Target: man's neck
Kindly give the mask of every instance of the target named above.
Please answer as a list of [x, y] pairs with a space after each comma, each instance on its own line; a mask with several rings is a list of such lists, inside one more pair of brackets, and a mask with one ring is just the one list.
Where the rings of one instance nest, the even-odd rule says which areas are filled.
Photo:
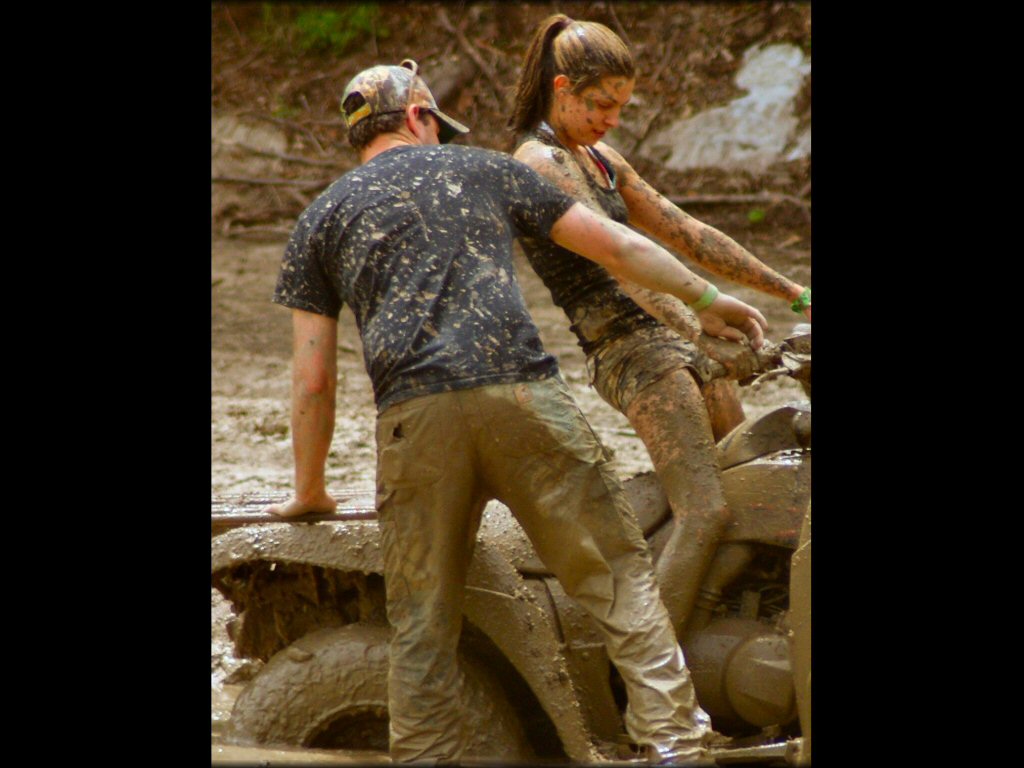
[[419, 142], [415, 138], [400, 132], [390, 132], [392, 133], [381, 134], [363, 148], [360, 154], [360, 161], [363, 165], [368, 162], [378, 155], [390, 149], [400, 146], [419, 146]]

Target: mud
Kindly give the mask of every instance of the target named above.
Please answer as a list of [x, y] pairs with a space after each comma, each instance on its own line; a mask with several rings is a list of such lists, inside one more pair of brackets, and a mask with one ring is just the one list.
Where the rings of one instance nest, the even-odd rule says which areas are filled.
[[262, 766], [327, 764], [332, 765], [350, 765], [391, 764], [390, 758], [380, 751], [364, 750], [319, 750], [315, 749], [250, 747], [213, 743], [211, 753], [211, 763], [219, 765], [258, 765]]

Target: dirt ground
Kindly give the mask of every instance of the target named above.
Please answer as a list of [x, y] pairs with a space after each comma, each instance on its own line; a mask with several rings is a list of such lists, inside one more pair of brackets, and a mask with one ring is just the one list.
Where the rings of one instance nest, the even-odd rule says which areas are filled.
[[[248, 492], [291, 489], [292, 467], [289, 403], [291, 338], [289, 313], [270, 301], [288, 230], [313, 193], [303, 188], [219, 182], [212, 185], [211, 280], [211, 495], [231, 497]], [[484, 51], [497, 77], [511, 68], [526, 42], [525, 28], [553, 10], [546, 5], [511, 5], [501, 34], [495, 5], [431, 5], [429, 20], [415, 43], [425, 50], [396, 56], [392, 51], [405, 16], [422, 6], [385, 6], [392, 36], [372, 41], [378, 52], [362, 49], [315, 69], [310, 53], [287, 57], [260, 35], [259, 5], [213, 4], [213, 118], [242, 119], [254, 112], [269, 118], [263, 147], [272, 146], [277, 158], [250, 152], [219, 157], [214, 129], [214, 173], [244, 177], [332, 178], [354, 164], [355, 156], [337, 136], [337, 118], [322, 118], [333, 109], [341, 74], [360, 69], [352, 61], [459, 55], [443, 30], [442, 11]], [[652, 80], [639, 78], [637, 93], [663, 94], [666, 106], [686, 96], [699, 108], [735, 97], [727, 84], [736, 58], [753, 39], [809, 39], [809, 11], [800, 4], [567, 3], [560, 8], [571, 15], [613, 23], [610, 5], [620, 26], [630, 32], [641, 71], [659, 75]], [[521, 256], [516, 256], [521, 287], [546, 347], [558, 357], [563, 376], [598, 435], [614, 451], [622, 478], [650, 469], [650, 459], [626, 419], [604, 402], [589, 385], [582, 354], [564, 316]], [[326, 472], [329, 489], [373, 489], [375, 408], [351, 312], [345, 308], [340, 319], [336, 427]], [[749, 206], [707, 204], [686, 210], [728, 234], [772, 267], [802, 283], [811, 283], [811, 243], [809, 218], [788, 205], [768, 206], [763, 219], [751, 218]], [[778, 192], [792, 196], [809, 185], [809, 162], [778, 167], [764, 177], [714, 172], [669, 175], [657, 167], [636, 165], [664, 194]], [[225, 629], [231, 609], [214, 590], [211, 594], [211, 684], [214, 745], [235, 694], [254, 667], [233, 657]], [[454, 91], [454, 114], [474, 125], [473, 144], [499, 148], [503, 141], [496, 127], [487, 78], [475, 77], [470, 87]], [[714, 278], [719, 287], [760, 308], [770, 322], [769, 338], [778, 342], [800, 319], [782, 302]], [[803, 396], [796, 383], [782, 379], [739, 391], [748, 416]], [[285, 121], [305, 128], [312, 139], [286, 125], [269, 125], [281, 101], [306, 106]], [[696, 80], [682, 78], [682, 69], [661, 64], [687, 45]], [[651, 125], [661, 118], [649, 103], [623, 119]], [[314, 159], [320, 166], [283, 161], [284, 154]], [[705, 32], [699, 56], [688, 35]]]

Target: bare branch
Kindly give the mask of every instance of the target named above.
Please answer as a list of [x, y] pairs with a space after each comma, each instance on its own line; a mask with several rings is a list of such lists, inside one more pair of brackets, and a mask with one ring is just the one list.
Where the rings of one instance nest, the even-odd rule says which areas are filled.
[[210, 179], [214, 183], [220, 183], [239, 184], [259, 186], [287, 186], [308, 189], [319, 188], [323, 188], [333, 182], [333, 179], [325, 180], [297, 180], [278, 178], [263, 179], [231, 176], [215, 176]]
[[799, 208], [804, 214], [809, 225], [811, 220], [810, 204], [794, 196], [780, 193], [767, 192], [755, 194], [719, 194], [699, 195], [667, 198], [674, 204], [684, 208], [689, 205], [700, 204], [768, 204], [789, 203]]
[[292, 235], [292, 228], [282, 227], [229, 227], [225, 228], [223, 233], [226, 237], [248, 239], [258, 239], [286, 237]]
[[215, 72], [215, 77], [222, 79], [232, 75], [241, 70], [263, 56], [264, 52], [260, 49], [256, 49], [249, 55], [240, 62], [233, 66], [219, 72]]
[[301, 124], [294, 121], [276, 117], [259, 112], [251, 111], [241, 112], [240, 115], [253, 117], [264, 120], [301, 133], [309, 138], [321, 155], [327, 154], [313, 133], [308, 128]]
[[448, 33], [454, 35], [463, 51], [470, 57], [480, 70], [489, 80], [499, 104], [502, 108], [506, 107], [504, 95], [499, 81], [494, 71], [481, 56], [479, 52], [466, 37], [463, 32], [452, 24], [444, 8], [440, 7], [437, 14], [438, 20]]
[[234, 21], [229, 8], [224, 5], [223, 10], [225, 15], [239, 43], [245, 45], [245, 40]]
[[239, 142], [229, 142], [215, 139], [216, 143], [226, 147], [238, 149], [255, 155], [279, 159], [289, 162], [317, 167], [341, 169], [345, 166], [343, 164], [335, 161], [314, 160], [299, 156], [285, 154], [270, 150], [261, 149]]
[[658, 119], [665, 107], [664, 102], [662, 102], [646, 121], [642, 129], [636, 135], [636, 139], [631, 151], [631, 153], [635, 153], [640, 146], [646, 139], [654, 123]]
[[617, 15], [614, 8], [614, 2], [607, 2], [606, 6], [614, 26], [618, 34], [629, 49], [633, 48], [631, 41]]
[[670, 201], [677, 205], [682, 206], [689, 204], [736, 204], [788, 202], [803, 208], [809, 208], [808, 203], [794, 196], [781, 193], [765, 192], [766, 193], [743, 194], [715, 194], [669, 197]]
[[650, 82], [652, 86], [658, 82], [673, 56], [675, 47], [679, 37], [682, 32], [682, 28], [676, 27], [666, 46], [665, 53], [661, 61]]
[[755, 16], [765, 13], [766, 9], [763, 7], [755, 7], [751, 10], [743, 14], [724, 23], [725, 28], [731, 27]]

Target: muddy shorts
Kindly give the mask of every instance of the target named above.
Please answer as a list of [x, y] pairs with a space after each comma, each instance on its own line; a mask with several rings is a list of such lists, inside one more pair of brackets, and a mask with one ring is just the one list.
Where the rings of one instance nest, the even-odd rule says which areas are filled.
[[467, 741], [459, 694], [464, 689], [456, 652], [462, 621], [464, 585], [483, 508], [492, 497], [508, 505], [543, 561], [570, 595], [595, 619], [628, 691], [626, 726], [633, 739], [664, 754], [692, 754], [709, 730], [708, 716], [699, 708], [677, 639], [659, 594], [645, 540], [616, 476], [610, 471], [606, 453], [559, 376], [542, 381], [489, 386], [430, 395], [399, 403], [378, 415], [377, 505], [380, 525], [389, 621], [394, 628], [390, 654], [389, 690], [391, 752], [393, 760], [454, 760], [463, 757]]
[[666, 375], [682, 368], [689, 369], [701, 387], [712, 379], [710, 360], [695, 344], [663, 326], [638, 328], [608, 343], [587, 357], [587, 365], [592, 385], [606, 401], [620, 412], [624, 413], [637, 394]]

